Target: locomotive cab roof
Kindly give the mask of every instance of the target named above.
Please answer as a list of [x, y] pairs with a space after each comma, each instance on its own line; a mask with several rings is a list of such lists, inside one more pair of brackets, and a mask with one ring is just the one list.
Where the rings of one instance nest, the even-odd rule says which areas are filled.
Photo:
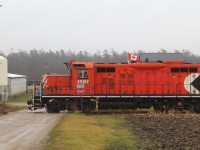
[[70, 61], [66, 63], [65, 63], [68, 69], [69, 67], [70, 65], [70, 68], [83, 69], [90, 69], [94, 67], [94, 63], [92, 62], [79, 62], [72, 60], [74, 61]]

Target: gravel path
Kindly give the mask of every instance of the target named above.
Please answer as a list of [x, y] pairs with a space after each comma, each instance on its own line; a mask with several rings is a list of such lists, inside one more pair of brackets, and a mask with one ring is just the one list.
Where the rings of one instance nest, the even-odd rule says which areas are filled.
[[1, 115], [0, 118], [0, 150], [34, 150], [38, 150], [43, 149], [45, 145], [48, 141], [48, 139], [47, 135], [56, 124], [65, 112], [57, 114], [49, 114], [44, 111], [46, 110], [38, 110], [34, 112], [23, 110], [18, 112], [9, 113], [6, 115]]

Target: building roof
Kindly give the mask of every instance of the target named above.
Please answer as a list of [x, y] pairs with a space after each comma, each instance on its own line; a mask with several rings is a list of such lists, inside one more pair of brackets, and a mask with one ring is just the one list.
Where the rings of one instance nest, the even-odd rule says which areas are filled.
[[16, 74], [8, 73], [8, 77], [11, 78], [27, 78], [27, 76], [23, 75]]
[[183, 53], [141, 53], [139, 54], [140, 56], [140, 61], [143, 62], [148, 61], [152, 62], [159, 61], [184, 61]]

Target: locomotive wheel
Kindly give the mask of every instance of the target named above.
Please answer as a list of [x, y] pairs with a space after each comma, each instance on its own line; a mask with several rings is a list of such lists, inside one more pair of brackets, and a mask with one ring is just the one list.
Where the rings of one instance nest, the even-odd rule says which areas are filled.
[[163, 102], [161, 99], [160, 101], [156, 101], [153, 103], [153, 107], [156, 113], [157, 112], [158, 113], [159, 112], [163, 112], [164, 111], [164, 107]]
[[46, 107], [46, 111], [49, 113], [51, 113], [51, 107], [49, 103], [47, 103], [45, 109]]
[[51, 113], [52, 112], [51, 107], [49, 103], [46, 104], [46, 109], [48, 113]]
[[200, 99], [195, 99], [197, 100], [194, 100], [192, 104], [193, 108], [193, 111], [196, 113], [200, 113]]
[[200, 113], [200, 104], [195, 105], [197, 106], [193, 106], [193, 111], [196, 113]]
[[187, 110], [192, 113], [194, 113], [194, 108], [193, 104], [190, 104]]
[[167, 114], [170, 108], [170, 104], [168, 100], [158, 100], [160, 101], [156, 101], [153, 103], [153, 107], [155, 111], [155, 112], [159, 112], [163, 113], [165, 111]]
[[92, 109], [91, 105], [91, 101], [89, 100], [82, 100], [82, 111], [87, 114], [91, 113]]
[[168, 112], [170, 108], [170, 104], [168, 100], [164, 100], [163, 103], [163, 108], [166, 113], [168, 113]]
[[47, 103], [46, 108], [47, 108], [47, 112], [50, 113], [59, 113], [60, 111], [60, 101], [58, 100], [52, 100], [51, 102]]
[[77, 102], [76, 104], [75, 102], [71, 104], [69, 109], [70, 111], [75, 112], [77, 110], [78, 110]]

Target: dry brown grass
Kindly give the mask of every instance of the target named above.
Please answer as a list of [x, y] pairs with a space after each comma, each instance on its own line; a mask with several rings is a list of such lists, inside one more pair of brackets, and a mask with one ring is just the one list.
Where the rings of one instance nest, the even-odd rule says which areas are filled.
[[0, 114], [5, 114], [9, 112], [11, 112], [21, 110], [26, 108], [26, 106], [22, 106], [9, 104], [5, 104], [1, 103], [0, 106]]

